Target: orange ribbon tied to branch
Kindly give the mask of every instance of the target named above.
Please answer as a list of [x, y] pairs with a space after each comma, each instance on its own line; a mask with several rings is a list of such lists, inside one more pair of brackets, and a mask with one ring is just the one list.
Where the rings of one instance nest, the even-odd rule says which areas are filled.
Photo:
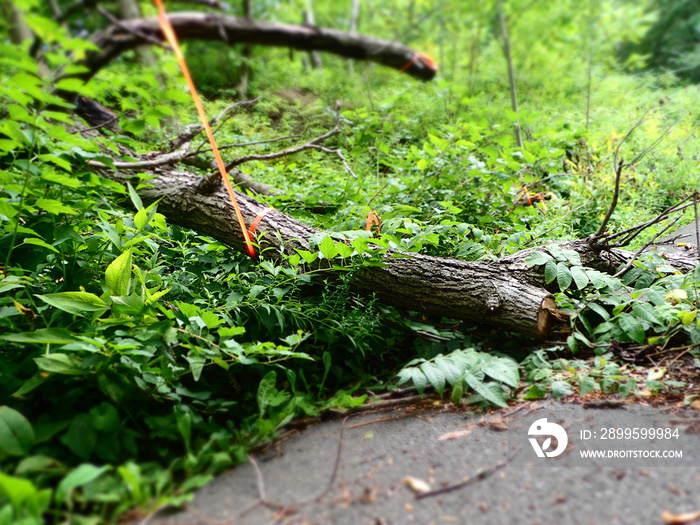
[[233, 189], [229, 180], [226, 169], [220, 154], [199, 96], [197, 92], [190, 74], [173, 28], [168, 18], [164, 7], [161, 0], [154, 0], [159, 12], [159, 23], [162, 31], [166, 39], [172, 48], [181, 69], [201, 121], [204, 127], [215, 157], [216, 163], [234, 208], [238, 221], [246, 246], [246, 250], [249, 256], [255, 257], [256, 253]]

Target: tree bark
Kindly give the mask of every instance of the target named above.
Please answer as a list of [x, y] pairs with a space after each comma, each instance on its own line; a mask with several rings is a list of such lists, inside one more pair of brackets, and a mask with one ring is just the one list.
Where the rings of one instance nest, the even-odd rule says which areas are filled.
[[[404, 72], [422, 80], [430, 80], [435, 76], [436, 70], [411, 49], [398, 43], [361, 35], [351, 35], [346, 32], [313, 27], [275, 24], [216, 14], [196, 12], [171, 13], [169, 17], [179, 39], [219, 40], [232, 44], [255, 44], [288, 47], [306, 51], [314, 50], [331, 52], [347, 58], [373, 61]], [[122, 21], [119, 26], [113, 25], [98, 33], [91, 39], [101, 50], [88, 53], [86, 59], [81, 62], [89, 70], [73, 76], [87, 80], [121, 53], [141, 45], [150, 44], [149, 39], [163, 40], [157, 18]]]
[[[410, 253], [386, 255], [381, 266], [370, 266], [359, 269], [352, 283], [353, 290], [364, 295], [373, 295], [386, 304], [431, 315], [439, 315], [539, 337], [547, 335], [558, 314], [551, 293], [544, 288], [537, 270], [524, 262], [524, 256], [491, 261], [470, 262]], [[212, 237], [239, 251], [245, 252], [245, 243], [238, 225], [233, 207], [224, 187], [205, 188], [205, 178], [182, 171], [160, 168], [147, 187], [139, 190], [139, 194], [146, 204], [158, 201], [158, 209], [170, 222]], [[309, 239], [319, 231], [275, 209], [265, 214], [256, 229], [255, 234], [260, 240], [263, 258], [279, 259], [281, 253], [294, 254], [296, 250], [315, 250]], [[249, 225], [267, 206], [244, 194], [235, 192], [245, 222]], [[99, 168], [99, 175], [123, 182], [129, 179], [125, 176]]]

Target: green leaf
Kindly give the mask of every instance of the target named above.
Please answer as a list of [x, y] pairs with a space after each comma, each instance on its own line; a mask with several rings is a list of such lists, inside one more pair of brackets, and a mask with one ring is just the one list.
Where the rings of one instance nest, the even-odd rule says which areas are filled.
[[30, 497], [36, 493], [36, 488], [32, 482], [26, 479], [7, 475], [0, 472], [0, 494], [10, 501], [18, 516], [21, 514], [22, 508], [25, 503]]
[[127, 186], [130, 197], [133, 204], [135, 208], [139, 211], [143, 209], [143, 204], [141, 199], [131, 184], [127, 181]]
[[697, 310], [692, 310], [694, 311], [689, 311], [683, 312], [680, 316], [681, 321], [683, 325], [683, 326], [688, 327], [691, 325], [697, 316]]
[[486, 400], [498, 406], [507, 407], [507, 404], [501, 386], [497, 383], [485, 383], [470, 372], [465, 370], [464, 377], [466, 382], [472, 390], [481, 396]]
[[40, 370], [47, 372], [64, 374], [69, 375], [81, 375], [87, 372], [81, 368], [81, 360], [77, 356], [60, 353], [55, 353], [39, 357], [34, 358], [34, 360]]
[[191, 434], [192, 420], [190, 412], [185, 410], [181, 407], [176, 407], [175, 412], [176, 422], [178, 430], [183, 438], [185, 443], [186, 450], [190, 452]]
[[138, 231], [142, 231], [148, 223], [148, 214], [145, 208], [141, 208], [134, 216], [134, 223]]
[[436, 390], [442, 397], [445, 389], [445, 375], [434, 363], [430, 362], [426, 362], [421, 365], [420, 369], [425, 375], [428, 381]]
[[656, 314], [656, 309], [648, 303], [635, 303], [632, 307], [633, 313], [639, 318], [654, 324], [662, 324]]
[[636, 317], [626, 313], [622, 313], [619, 318], [619, 326], [632, 340], [640, 344], [645, 343], [645, 331], [643, 327]]
[[462, 374], [463, 370], [449, 357], [439, 356], [434, 359], [435, 365], [441, 370], [444, 375], [447, 382], [453, 386], [462, 381]]
[[548, 284], [554, 281], [557, 277], [557, 264], [553, 261], [548, 261], [545, 265], [544, 273], [545, 281]]
[[0, 339], [21, 343], [46, 344], [67, 344], [76, 341], [73, 335], [67, 330], [60, 328], [44, 328], [31, 332], [27, 332], [0, 336]]
[[547, 393], [547, 389], [545, 385], [538, 383], [536, 383], [531, 385], [527, 392], [527, 393], [524, 397], [525, 400], [532, 400], [541, 399], [545, 398]]
[[567, 289], [571, 285], [572, 281], [572, 275], [566, 263], [561, 262], [556, 264], [556, 270], [557, 274], [556, 276], [558, 285], [560, 290], [563, 291]]
[[578, 266], [571, 267], [571, 274], [576, 285], [578, 289], [582, 289], [586, 287], [589, 282], [589, 278], [586, 272], [582, 267]]
[[47, 243], [41, 239], [34, 237], [24, 238], [23, 244], [29, 244], [43, 247], [52, 251], [55, 253], [59, 253], [59, 250], [53, 246]]
[[551, 256], [543, 252], [539, 251], [533, 251], [526, 257], [525, 262], [528, 264], [536, 266], [544, 265], [548, 262], [553, 260]]
[[61, 293], [47, 294], [43, 295], [35, 294], [41, 300], [54, 307], [75, 315], [83, 316], [87, 313], [106, 311], [110, 307], [104, 301], [94, 294], [86, 292], [59, 292]]
[[496, 380], [504, 383], [514, 388], [519, 387], [520, 379], [518, 364], [515, 360], [508, 358], [497, 358], [486, 364], [482, 369], [485, 374]]
[[57, 487], [56, 498], [58, 501], [65, 502], [69, 501], [72, 491], [93, 481], [112, 468], [108, 464], [100, 467], [85, 462], [77, 467], [61, 480]]
[[257, 399], [260, 417], [263, 417], [267, 407], [276, 392], [276, 375], [275, 371], [270, 371], [262, 379], [258, 388]]
[[597, 313], [604, 321], [608, 321], [610, 319], [610, 315], [604, 307], [596, 303], [589, 303], [588, 308]]
[[338, 255], [338, 251], [336, 247], [335, 242], [329, 236], [325, 236], [319, 245], [319, 249], [321, 253], [325, 259], [331, 259]]
[[9, 455], [18, 456], [27, 456], [35, 440], [34, 430], [28, 420], [19, 412], [7, 406], [0, 406], [0, 450]]
[[596, 384], [595, 379], [589, 376], [587, 376], [579, 379], [579, 391], [581, 395], [585, 395], [595, 390], [595, 386]]
[[52, 199], [48, 199], [42, 198], [36, 200], [35, 205], [39, 208], [52, 214], [57, 215], [61, 213], [72, 214], [76, 214], [77, 211], [65, 205], [59, 201]]
[[127, 295], [131, 279], [132, 254], [132, 250], [129, 249], [116, 258], [108, 267], [105, 275], [106, 283], [113, 295], [119, 296], [123, 296]]
[[556, 399], [560, 399], [563, 397], [573, 394], [572, 386], [566, 381], [559, 380], [561, 381], [554, 381], [551, 386], [553, 395]]

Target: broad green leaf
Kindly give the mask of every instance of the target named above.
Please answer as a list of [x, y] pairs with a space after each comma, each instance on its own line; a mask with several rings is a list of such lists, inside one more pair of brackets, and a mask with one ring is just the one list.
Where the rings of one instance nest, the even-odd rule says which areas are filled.
[[319, 250], [325, 259], [332, 259], [338, 255], [338, 251], [336, 247], [335, 242], [329, 236], [325, 236], [319, 245]]
[[421, 365], [420, 369], [425, 375], [428, 381], [436, 390], [442, 397], [445, 389], [445, 375], [434, 363], [430, 362], [426, 362]]
[[108, 267], [105, 275], [106, 283], [113, 295], [120, 296], [124, 296], [128, 295], [128, 291], [131, 279], [132, 254], [132, 250], [129, 249], [116, 258]]
[[435, 365], [441, 370], [444, 375], [447, 382], [453, 386], [462, 380], [462, 371], [450, 357], [438, 356], [434, 361]]
[[507, 404], [501, 386], [497, 383], [485, 383], [470, 372], [465, 370], [464, 377], [466, 382], [472, 390], [481, 396], [486, 400], [498, 406], [507, 407]]
[[598, 314], [603, 320], [607, 321], [610, 319], [610, 315], [604, 307], [596, 303], [589, 303], [588, 308], [592, 310]]
[[29, 498], [36, 493], [36, 488], [32, 482], [26, 479], [17, 477], [13, 477], [0, 472], [0, 495], [5, 497], [12, 505], [17, 515], [20, 515], [22, 507]]
[[77, 356], [60, 353], [55, 353], [39, 357], [34, 358], [34, 360], [40, 370], [52, 373], [58, 373], [68, 375], [82, 375], [87, 372], [81, 368], [81, 361]]
[[556, 399], [560, 399], [563, 397], [573, 394], [573, 391], [571, 386], [567, 381], [563, 381], [554, 381], [551, 386], [553, 395]]
[[638, 317], [651, 323], [657, 324], [661, 324], [661, 322], [657, 316], [654, 307], [647, 303], [635, 303], [632, 308], [634, 314]]
[[139, 211], [143, 209], [143, 204], [141, 199], [131, 184], [127, 181], [127, 186], [130, 197], [133, 204], [135, 208]]
[[504, 383], [514, 388], [518, 388], [520, 381], [519, 369], [517, 362], [509, 358], [497, 358], [486, 364], [482, 369], [485, 374], [496, 380]]
[[28, 420], [19, 412], [7, 406], [0, 406], [0, 450], [9, 455], [18, 456], [26, 456], [30, 450], [35, 441], [34, 431]]
[[553, 261], [548, 261], [545, 265], [544, 273], [545, 281], [548, 284], [552, 282], [557, 279], [557, 264]]
[[190, 448], [191, 434], [192, 420], [190, 412], [176, 406], [175, 411], [175, 416], [176, 420], [177, 428], [184, 440], [186, 448], [189, 452]]
[[43, 295], [35, 294], [41, 300], [54, 307], [75, 315], [83, 316], [87, 313], [106, 311], [110, 307], [104, 301], [92, 293], [82, 292], [63, 292]]
[[645, 331], [643, 327], [636, 317], [626, 313], [620, 314], [619, 321], [618, 320], [621, 329], [634, 341], [642, 345], [645, 341]]
[[47, 199], [44, 198], [36, 200], [35, 205], [39, 208], [52, 214], [57, 215], [61, 213], [72, 214], [78, 213], [77, 211], [70, 207], [66, 206], [59, 201], [52, 199]]
[[134, 216], [134, 224], [138, 231], [142, 231], [148, 223], [148, 214], [145, 208], [141, 208]]
[[59, 328], [44, 328], [32, 332], [28, 332], [13, 334], [1, 335], [0, 339], [21, 343], [48, 344], [66, 344], [76, 341], [73, 335], [67, 330]]
[[551, 256], [543, 252], [539, 251], [534, 251], [529, 254], [525, 260], [525, 262], [531, 265], [538, 266], [543, 265], [552, 260]]
[[451, 400], [454, 405], [459, 405], [464, 394], [464, 381], [460, 380], [453, 385], [452, 395], [451, 396]]
[[42, 247], [50, 250], [56, 253], [60, 251], [53, 246], [47, 243], [41, 239], [34, 237], [24, 238], [23, 244], [30, 244]]
[[586, 272], [582, 267], [578, 266], [571, 267], [571, 274], [576, 285], [577, 289], [582, 289], [586, 287], [589, 283], [589, 279]]
[[93, 481], [99, 477], [105, 472], [111, 469], [111, 466], [107, 465], [99, 467], [89, 463], [85, 463], [78, 466], [62, 479], [57, 488], [56, 495], [56, 499], [61, 502], [66, 502], [70, 500], [70, 495], [72, 491]]
[[562, 262], [556, 264], [557, 282], [559, 289], [563, 291], [567, 289], [571, 285], [572, 281], [572, 276], [571, 272], [566, 264]]
[[595, 379], [589, 376], [587, 376], [579, 379], [579, 391], [581, 395], [585, 395], [595, 390]]
[[524, 397], [525, 400], [531, 400], [542, 399], [546, 397], [547, 389], [545, 385], [538, 383], [536, 383], [531, 385], [527, 392], [527, 393]]
[[692, 310], [694, 311], [686, 311], [681, 314], [680, 313], [680, 318], [683, 325], [683, 326], [688, 327], [691, 325], [697, 316], [697, 310]]
[[260, 417], [263, 417], [265, 411], [276, 391], [276, 375], [275, 371], [269, 371], [263, 378], [260, 383], [258, 388], [257, 399]]

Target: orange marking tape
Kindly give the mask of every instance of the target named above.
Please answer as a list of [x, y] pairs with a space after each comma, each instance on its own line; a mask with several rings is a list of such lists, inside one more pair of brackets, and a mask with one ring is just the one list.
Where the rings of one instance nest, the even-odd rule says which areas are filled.
[[415, 53], [410, 61], [399, 70], [400, 72], [404, 72], [408, 69], [415, 63], [417, 59], [420, 59], [423, 64], [430, 69], [436, 72], [438, 69], [437, 63], [433, 59], [427, 55], [419, 52]]
[[162, 31], [168, 42], [172, 48], [184, 76], [201, 121], [204, 127], [215, 157], [217, 165], [230, 198], [233, 204], [240, 228], [246, 244], [246, 250], [249, 256], [256, 257], [255, 249], [252, 243], [236, 198], [220, 154], [199, 96], [197, 92], [190, 74], [173, 28], [169, 21], [164, 7], [161, 0], [154, 0], [159, 12], [159, 23]]
[[257, 214], [257, 215], [251, 224], [250, 229], [249, 227], [248, 233], [252, 236], [254, 233], [256, 228], [267, 213], [271, 211], [275, 210], [275, 208], [267, 207]]
[[376, 224], [377, 228], [377, 233], [380, 233], [380, 222], [378, 217], [374, 212], [370, 212], [368, 215], [366, 226], [366, 231], [371, 231], [372, 223]]

